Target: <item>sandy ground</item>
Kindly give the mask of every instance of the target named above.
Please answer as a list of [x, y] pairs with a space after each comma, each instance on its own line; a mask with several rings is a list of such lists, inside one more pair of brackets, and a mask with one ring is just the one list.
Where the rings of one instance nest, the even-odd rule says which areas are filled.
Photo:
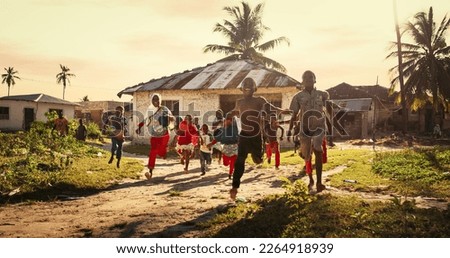
[[[189, 173], [183, 173], [183, 167], [178, 160], [170, 159], [166, 160], [158, 159], [156, 168], [151, 182], [145, 179], [143, 170], [140, 180], [126, 181], [106, 191], [93, 195], [80, 198], [75, 196], [55, 201], [13, 204], [0, 207], [0, 237], [6, 238], [33, 237], [45, 238], [112, 237], [195, 237], [200, 235], [195, 226], [196, 222], [205, 220], [233, 205], [229, 197], [228, 191], [231, 187], [231, 182], [228, 178], [228, 168], [220, 165], [214, 160], [205, 176], [200, 176], [199, 160], [192, 160]], [[238, 201], [252, 202], [271, 194], [283, 193], [281, 176], [297, 180], [301, 166], [280, 166], [280, 169], [250, 167], [246, 165], [247, 170], [243, 176], [241, 187], [238, 194]], [[325, 192], [342, 195], [356, 194], [368, 200], [390, 200], [392, 196], [379, 195], [370, 193], [352, 193], [329, 187]], [[449, 200], [443, 202], [438, 200], [418, 197], [416, 201], [422, 207], [435, 207], [445, 208]], [[324, 177], [341, 172], [345, 167], [338, 167], [331, 171], [324, 171]], [[147, 161], [146, 157], [129, 156], [142, 160], [143, 164]]]

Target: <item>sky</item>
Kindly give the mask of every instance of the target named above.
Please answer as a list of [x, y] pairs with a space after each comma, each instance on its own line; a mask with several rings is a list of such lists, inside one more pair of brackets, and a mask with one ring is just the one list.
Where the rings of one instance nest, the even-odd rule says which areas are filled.
[[[60, 64], [68, 67], [75, 76], [71, 78], [65, 92], [65, 100], [80, 101], [85, 95], [92, 101], [105, 100], [130, 101], [132, 96], [124, 95], [119, 99], [117, 92], [140, 83], [214, 63], [225, 55], [214, 53], [203, 53], [203, 47], [209, 44], [227, 45], [227, 40], [221, 33], [213, 32], [214, 24], [233, 19], [222, 9], [226, 6], [241, 6], [241, 1], [230, 0], [57, 0], [0, 0], [0, 74], [5, 73], [4, 68], [14, 67], [20, 78], [11, 89], [10, 95], [42, 93], [61, 98], [63, 94], [62, 85], [56, 83], [56, 75], [61, 71]], [[283, 36], [290, 40], [290, 45], [282, 44], [264, 54], [284, 65], [288, 75], [301, 82], [301, 74], [307, 69], [315, 72], [317, 79], [316, 88], [324, 90], [345, 82], [355, 86], [378, 84], [389, 88], [391, 76], [388, 70], [396, 64], [396, 59], [385, 59], [391, 51], [389, 42], [396, 41], [394, 11], [394, 0], [363, 1], [359, 0], [323, 0], [319, 1], [301, 0], [273, 0], [257, 1], [249, 0], [250, 7], [254, 7], [259, 3], [264, 3], [262, 23], [271, 29], [264, 34], [262, 43]], [[450, 0], [396, 0], [399, 25], [411, 21], [417, 12], [427, 12], [432, 5], [436, 23], [440, 23], [450, 10]], [[0, 84], [0, 96], [7, 96], [7, 84]], [[403, 35], [402, 42], [412, 42], [408, 35]], [[450, 33], [446, 37], [450, 43]]]

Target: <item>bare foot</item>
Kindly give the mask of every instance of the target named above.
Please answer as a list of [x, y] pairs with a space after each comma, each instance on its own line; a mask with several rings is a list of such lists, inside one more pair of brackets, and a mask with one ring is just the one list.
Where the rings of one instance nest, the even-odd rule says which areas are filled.
[[150, 180], [152, 177], [152, 169], [150, 169], [148, 170], [150, 171], [145, 173], [145, 178], [146, 176], [147, 180]]
[[230, 194], [230, 199], [234, 200], [233, 201], [237, 198], [236, 197], [238, 190], [237, 188], [232, 188], [232, 190], [231, 188], [229, 192]]
[[310, 179], [308, 186], [308, 191], [311, 193], [313, 189], [314, 184], [314, 180], [312, 179]]
[[317, 193], [322, 192], [323, 190], [327, 190], [326, 189], [325, 185], [321, 184], [317, 184], [316, 187], [317, 189]]

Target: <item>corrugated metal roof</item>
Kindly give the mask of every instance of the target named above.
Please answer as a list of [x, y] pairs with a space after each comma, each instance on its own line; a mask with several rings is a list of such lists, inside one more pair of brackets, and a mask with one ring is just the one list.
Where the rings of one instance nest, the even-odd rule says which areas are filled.
[[330, 95], [330, 99], [339, 99], [362, 98], [372, 98], [376, 97], [381, 101], [389, 102], [393, 102], [395, 100], [395, 96], [389, 96], [389, 89], [385, 87], [379, 85], [359, 86], [353, 86], [344, 82], [334, 87], [327, 89], [327, 91]]
[[360, 98], [358, 99], [348, 99], [332, 100], [328, 100], [330, 101], [334, 104], [338, 106], [340, 110], [353, 111], [368, 111], [371, 109], [372, 99], [370, 98]]
[[232, 60], [230, 61], [220, 61], [203, 67], [195, 68], [191, 70], [169, 76], [151, 80], [148, 82], [129, 87], [121, 91], [117, 94], [120, 98], [122, 94], [127, 94], [131, 95], [135, 92], [140, 91], [169, 90], [184, 89], [182, 90], [222, 89], [238, 88], [243, 80], [248, 76], [254, 79], [258, 87], [276, 87], [297, 86], [301, 84], [298, 81], [285, 74], [248, 60]]
[[30, 94], [26, 95], [18, 95], [1, 97], [0, 100], [9, 100], [22, 101], [26, 101], [42, 103], [49, 103], [56, 104], [71, 105], [75, 106], [80, 105], [69, 101], [68, 101], [54, 97], [44, 94]]

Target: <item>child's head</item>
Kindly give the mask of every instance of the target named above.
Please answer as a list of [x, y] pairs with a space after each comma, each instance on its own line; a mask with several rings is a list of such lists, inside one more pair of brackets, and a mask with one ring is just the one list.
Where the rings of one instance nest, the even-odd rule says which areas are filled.
[[232, 113], [227, 113], [224, 120], [224, 127], [231, 125], [233, 120], [233, 116]]
[[189, 114], [185, 116], [184, 120], [188, 122], [188, 123], [192, 123], [192, 116]]
[[207, 124], [203, 124], [201, 128], [202, 132], [205, 134], [207, 134], [209, 130], [209, 128]]

